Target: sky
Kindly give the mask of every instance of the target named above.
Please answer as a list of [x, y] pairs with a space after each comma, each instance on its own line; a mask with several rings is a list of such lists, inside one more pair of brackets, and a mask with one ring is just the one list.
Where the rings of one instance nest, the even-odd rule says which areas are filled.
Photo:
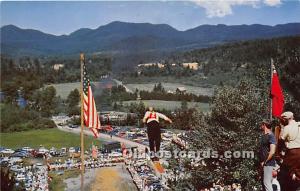
[[119, 21], [139, 23], [168, 24], [178, 30], [186, 30], [204, 24], [225, 24], [229, 25], [250, 24], [261, 24], [272, 25], [296, 22], [300, 22], [300, 0], [202, 0], [176, 1], [168, 1], [165, 0], [161, 1], [72, 1], [49, 1], [45, 2], [31, 1], [1, 1], [1, 26], [12, 24], [24, 29], [36, 29], [48, 33], [57, 35], [68, 34], [82, 28], [90, 28], [94, 29], [114, 21]]

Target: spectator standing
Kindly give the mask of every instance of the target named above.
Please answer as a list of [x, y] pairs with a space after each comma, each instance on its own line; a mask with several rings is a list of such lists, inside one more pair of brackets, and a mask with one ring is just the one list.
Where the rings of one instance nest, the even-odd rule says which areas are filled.
[[285, 145], [287, 149], [285, 154], [283, 158], [283, 162], [281, 166], [281, 175], [284, 175], [281, 179], [282, 185], [282, 190], [285, 191], [293, 191], [298, 189], [296, 188], [300, 188], [300, 123], [294, 120], [294, 116], [292, 112], [286, 111], [288, 112], [284, 112], [281, 116], [281, 125], [282, 125], [280, 137], [285, 143]]
[[261, 138], [260, 145], [260, 153], [259, 155], [260, 159], [260, 163], [263, 173], [263, 187], [265, 191], [273, 191], [272, 184], [272, 172], [275, 167], [276, 162], [275, 161], [274, 157], [276, 145], [276, 140], [274, 135], [271, 130], [271, 125], [269, 121], [263, 121], [261, 125], [261, 129], [263, 133]]

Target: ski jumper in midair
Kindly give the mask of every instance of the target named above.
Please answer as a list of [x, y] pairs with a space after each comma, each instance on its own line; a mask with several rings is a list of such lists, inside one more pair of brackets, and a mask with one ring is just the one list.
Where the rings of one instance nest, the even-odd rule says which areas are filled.
[[147, 127], [147, 131], [149, 142], [150, 151], [154, 153], [157, 153], [160, 149], [161, 137], [161, 133], [160, 129], [159, 120], [160, 118], [172, 123], [171, 119], [170, 119], [166, 116], [165, 115], [154, 111], [152, 107], [149, 107], [149, 111], [146, 112], [143, 119], [143, 122], [146, 123]]

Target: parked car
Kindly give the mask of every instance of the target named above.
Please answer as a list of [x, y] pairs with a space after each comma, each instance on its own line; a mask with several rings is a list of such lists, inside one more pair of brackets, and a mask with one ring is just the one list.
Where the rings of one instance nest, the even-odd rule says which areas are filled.
[[24, 151], [22, 152], [16, 152], [11, 155], [12, 157], [16, 157], [25, 158], [30, 156], [30, 154], [28, 152]]
[[11, 149], [5, 149], [0, 152], [3, 154], [13, 154], [15, 151]]
[[62, 149], [61, 147], [60, 154], [61, 156], [66, 155], [67, 150], [64, 146]]
[[19, 172], [21, 170], [21, 166], [17, 165], [14, 165], [10, 167], [10, 170], [14, 172]]
[[33, 149], [29, 147], [23, 147], [22, 150], [24, 151], [31, 152], [35, 149]]
[[49, 151], [49, 153], [56, 152], [58, 150], [56, 148], [52, 147]]
[[11, 163], [19, 163], [23, 161], [22, 158], [18, 157], [11, 157], [9, 161]]
[[81, 148], [79, 147], [75, 147], [75, 152], [79, 153]]
[[40, 147], [38, 151], [38, 154], [45, 154], [49, 152], [50, 151], [43, 147]]
[[68, 127], [73, 129], [74, 128], [78, 128], [78, 126], [76, 125], [68, 125], [70, 126]]
[[59, 156], [59, 152], [55, 149], [57, 148], [52, 147], [49, 152], [51, 156]]
[[76, 151], [74, 147], [70, 147], [69, 149], [69, 153], [74, 153]]
[[118, 152], [113, 152], [108, 155], [111, 157], [122, 157], [122, 153]]
[[13, 151], [18, 152], [24, 151], [22, 149], [22, 148], [18, 148]]
[[25, 179], [25, 175], [23, 174], [17, 174], [16, 179], [18, 181], [24, 181]]

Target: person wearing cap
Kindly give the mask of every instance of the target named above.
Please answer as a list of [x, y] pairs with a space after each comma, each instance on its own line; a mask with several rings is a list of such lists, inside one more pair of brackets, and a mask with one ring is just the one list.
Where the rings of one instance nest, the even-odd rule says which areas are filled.
[[297, 189], [297, 187], [300, 187], [300, 133], [300, 123], [295, 121], [293, 113], [288, 111], [289, 112], [284, 112], [281, 116], [281, 121], [282, 127], [280, 137], [285, 143], [287, 149], [283, 159], [282, 168], [281, 166], [282, 171], [286, 170], [287, 171], [287, 175], [285, 175], [290, 177], [291, 181], [288, 181], [288, 178], [285, 178], [285, 180], [284, 185], [287, 186], [286, 190], [292, 191]]
[[[160, 118], [172, 123], [171, 119], [170, 119], [166, 116], [165, 115], [154, 111], [153, 107], [149, 107], [149, 111], [146, 112], [143, 119], [143, 122], [146, 123], [147, 127], [147, 132], [149, 141], [149, 145], [151, 154], [153, 154], [157, 153], [160, 149], [161, 135], [159, 121]], [[157, 159], [156, 157], [152, 156], [151, 156], [153, 160]]]
[[274, 156], [275, 152], [276, 144], [276, 139], [274, 135], [271, 130], [271, 124], [268, 120], [264, 120], [261, 125], [261, 129], [263, 133], [260, 143], [260, 149], [259, 156], [261, 167], [263, 171], [263, 187], [265, 191], [273, 191], [272, 182], [272, 172], [275, 167], [276, 164]]
[[284, 112], [281, 116], [284, 122], [285, 122], [285, 126], [282, 128], [280, 138], [284, 140], [286, 145], [287, 149], [299, 149], [300, 147], [300, 134], [299, 129], [300, 123], [295, 121], [292, 112]]

